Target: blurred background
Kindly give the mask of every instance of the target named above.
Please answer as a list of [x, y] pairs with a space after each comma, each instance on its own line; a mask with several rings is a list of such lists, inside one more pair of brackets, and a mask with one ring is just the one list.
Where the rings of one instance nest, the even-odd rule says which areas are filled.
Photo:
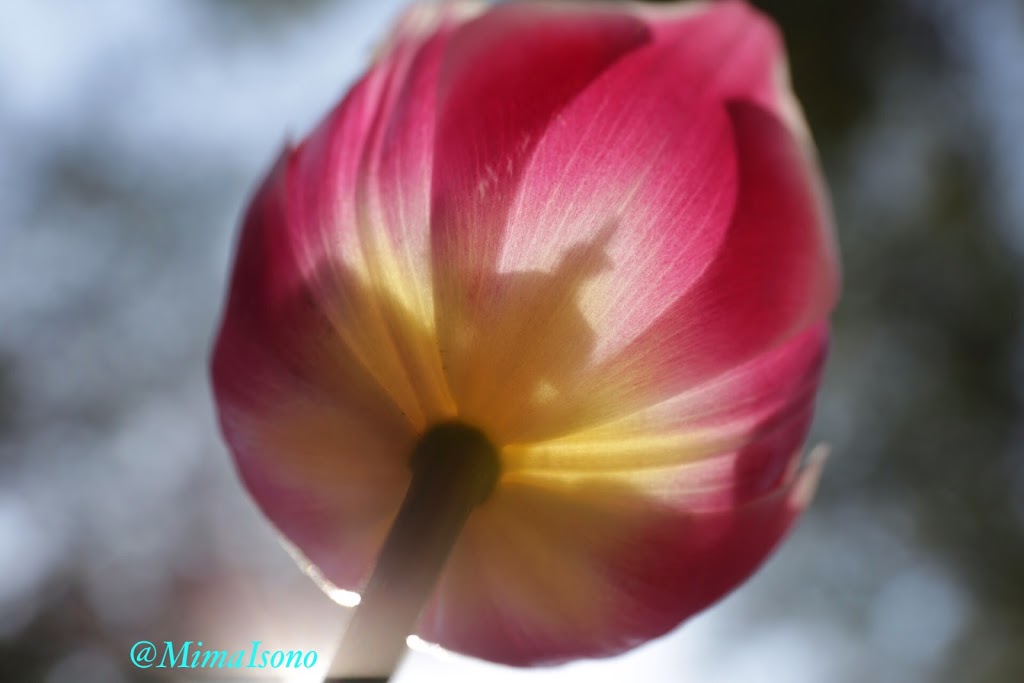
[[[287, 138], [304, 134], [348, 86], [402, 6], [401, 2], [226, 0], [9, 0], [0, 5], [0, 681], [16, 683], [124, 682], [153, 680], [130, 665], [127, 651], [136, 640], [193, 639], [242, 648], [256, 638], [275, 648], [317, 649], [325, 665], [345, 618], [297, 569], [241, 489], [216, 430], [206, 376], [206, 358], [220, 309], [239, 210]], [[1020, 683], [1024, 678], [1024, 376], [1024, 134], [1024, 5], [1014, 0], [861, 0], [851, 3], [777, 0], [757, 3], [780, 23], [788, 41], [794, 82], [817, 140], [835, 203], [847, 282], [812, 440], [832, 443], [833, 453], [819, 498], [790, 540], [746, 587], [671, 635], [620, 658], [550, 670], [515, 671], [438, 653], [413, 652], [395, 681], [730, 683]]]

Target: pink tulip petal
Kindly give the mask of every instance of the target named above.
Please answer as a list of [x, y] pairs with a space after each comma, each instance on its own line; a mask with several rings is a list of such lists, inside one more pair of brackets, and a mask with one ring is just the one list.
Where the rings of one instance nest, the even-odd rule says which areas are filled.
[[649, 480], [655, 488], [667, 482], [678, 493], [681, 484], [689, 484], [688, 500], [712, 504], [741, 504], [778, 484], [792, 455], [803, 441], [826, 351], [827, 330], [820, 324], [778, 347], [696, 389], [605, 424], [548, 441], [506, 445], [503, 452], [504, 470], [508, 476], [571, 478], [577, 482], [622, 479], [636, 483]]
[[766, 111], [747, 102], [737, 101], [729, 105], [739, 155], [740, 189], [732, 225], [718, 256], [700, 278], [643, 336], [611, 363], [645, 369], [663, 391], [674, 391], [715, 376], [780, 343], [826, 316], [838, 294], [837, 266], [830, 232], [821, 228], [828, 224], [820, 197], [815, 192], [801, 148], [783, 125]]
[[[416, 437], [413, 430], [386, 393], [355, 359], [334, 343], [332, 329], [310, 290], [300, 282], [290, 254], [285, 218], [286, 162], [282, 160], [256, 195], [239, 244], [230, 299], [213, 357], [212, 374], [224, 434], [232, 448], [240, 474], [259, 505], [303, 551], [328, 565], [337, 579], [357, 580], [379, 545], [379, 539], [352, 544], [352, 539], [374, 528], [367, 521], [389, 521], [409, 479], [403, 461]], [[354, 548], [341, 557], [334, 550], [339, 542]], [[352, 495], [366, 489], [367, 482], [373, 482], [374, 496]], [[382, 539], [386, 528], [374, 529]], [[377, 454], [376, 458], [365, 458], [367, 451]]]
[[[244, 225], [236, 259], [229, 301], [211, 367], [223, 430], [235, 454], [239, 471], [255, 500], [288, 539], [337, 585], [357, 589], [369, 570], [409, 480], [406, 462], [418, 432], [431, 416], [451, 414], [432, 330], [432, 316], [416, 308], [421, 302], [404, 296], [408, 290], [380, 286], [378, 268], [386, 250], [425, 262], [425, 254], [396, 250], [395, 245], [411, 245], [418, 230], [421, 245], [427, 241], [429, 177], [421, 169], [429, 167], [433, 93], [444, 44], [455, 24], [451, 16], [418, 12], [408, 17], [392, 49], [306, 142], [285, 154], [254, 199]], [[396, 226], [389, 245], [369, 241], [367, 224]]]
[[781, 103], [780, 74], [784, 72], [785, 58], [781, 35], [772, 21], [747, 3], [736, 0], [722, 0], [715, 2], [658, 6], [644, 5], [639, 9], [650, 25], [656, 43], [674, 46], [697, 40], [703, 48], [689, 51], [680, 73], [682, 82], [699, 82], [702, 73], [715, 73], [716, 89], [722, 100], [739, 98], [753, 102], [775, 114]]
[[521, 441], [541, 440], [608, 421], [666, 400], [710, 380], [793, 337], [825, 317], [837, 299], [838, 268], [827, 214], [804, 149], [782, 122], [758, 106], [737, 100], [728, 106], [736, 143], [739, 168], [739, 192], [730, 228], [715, 257], [691, 286], [634, 340], [609, 359], [586, 368], [575, 383], [576, 395], [568, 394], [549, 410], [532, 414], [528, 428], [518, 437]]
[[[483, 426], [500, 441], [543, 437], [545, 404], [568, 405], [574, 387], [590, 391], [589, 371], [600, 362], [602, 379], [622, 379], [641, 389], [630, 372], [604, 372], [604, 363], [647, 332], [703, 273], [721, 249], [732, 218], [738, 182], [732, 118], [722, 103], [732, 96], [773, 97], [782, 52], [773, 26], [741, 3], [708, 6], [656, 24], [655, 41], [631, 51], [601, 73], [551, 120], [520, 171], [519, 161], [507, 163], [508, 178], [492, 178], [494, 185], [515, 197], [486, 195], [489, 204], [470, 221], [440, 221], [451, 241], [463, 245], [464, 253], [489, 263], [494, 252], [495, 272], [485, 278], [463, 270], [451, 287], [470, 302], [456, 316], [449, 310], [444, 323], [457, 331], [444, 340], [450, 386], [465, 418]], [[565, 424], [557, 409], [551, 419]]]
[[649, 499], [646, 494], [623, 483], [588, 486], [547, 481], [506, 483], [473, 520], [450, 563], [420, 626], [420, 635], [457, 651], [506, 664], [554, 664], [576, 658], [611, 655], [663, 634], [721, 597], [755, 570], [809, 502], [821, 470], [821, 459], [814, 456], [806, 467], [774, 490], [742, 506], [730, 506], [700, 511]]
[[296, 155], [290, 186], [289, 229], [302, 265], [313, 270], [325, 261], [339, 260], [348, 265], [361, 264], [377, 253], [361, 254], [361, 250], [376, 246], [382, 233], [388, 237], [388, 247], [401, 251], [413, 244], [406, 262], [426, 260], [423, 246], [429, 233], [429, 195], [437, 84], [440, 66], [451, 37], [468, 12], [462, 5], [446, 4], [417, 6], [407, 13], [379, 60], [301, 146]]
[[[610, 530], [636, 526], [637, 502], [622, 492], [592, 490], [570, 492], [543, 486], [504, 482], [493, 498], [474, 514], [449, 562], [417, 631], [420, 635], [459, 652], [507, 664], [550, 664], [572, 657], [601, 655], [609, 619], [602, 576], [606, 555], [612, 552], [619, 538]], [[615, 510], [616, 504], [622, 504], [624, 510]]]
[[616, 61], [648, 38], [644, 24], [630, 15], [599, 7], [585, 13], [578, 8], [561, 9], [554, 5], [507, 4], [498, 6], [479, 19], [468, 24], [453, 38], [441, 79], [439, 117], [434, 165], [432, 215], [432, 246], [439, 339], [450, 385], [462, 407], [475, 403], [464, 387], [481, 368], [467, 347], [485, 348], [486, 340], [478, 338], [477, 313], [492, 303], [484, 294], [489, 291], [504, 238], [514, 235], [506, 222], [522, 172], [545, 133], [571, 101]]
[[510, 4], [495, 7], [483, 16], [463, 26], [451, 42], [441, 75], [433, 193], [433, 243], [438, 270], [472, 277], [494, 265], [505, 228], [503, 220], [511, 202], [520, 171], [549, 124], [573, 98], [621, 56], [648, 39], [645, 24], [628, 15], [597, 8], [590, 12], [562, 10], [553, 5]]
[[407, 17], [390, 51], [296, 154], [290, 181], [289, 226], [300, 266], [317, 291], [317, 297], [349, 352], [366, 366], [410, 420], [420, 426], [455, 413], [446, 388], [436, 343], [432, 342], [434, 321], [428, 257], [430, 174], [436, 89], [440, 66], [446, 47], [460, 20], [458, 6], [440, 6], [432, 10], [420, 10]]
[[620, 620], [616, 627], [625, 632], [635, 628], [633, 641], [621, 643], [623, 647], [630, 647], [667, 632], [678, 625], [681, 619], [705, 609], [744, 581], [764, 562], [811, 500], [823, 468], [826, 450], [812, 452], [807, 462], [786, 485], [767, 496], [745, 505], [698, 512], [664, 507], [659, 520], [649, 525], [645, 531], [629, 537], [610, 559], [611, 568], [607, 576], [609, 590], [617, 591], [618, 599], [614, 612]]

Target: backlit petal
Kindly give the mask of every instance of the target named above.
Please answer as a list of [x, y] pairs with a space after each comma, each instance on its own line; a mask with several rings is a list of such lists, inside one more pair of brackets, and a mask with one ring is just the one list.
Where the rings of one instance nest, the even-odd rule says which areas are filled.
[[624, 483], [590, 487], [525, 480], [502, 487], [500, 497], [487, 502], [471, 522], [420, 625], [419, 633], [428, 640], [438, 640], [461, 652], [508, 664], [555, 664], [574, 658], [615, 654], [664, 633], [713, 602], [748, 576], [776, 545], [811, 498], [822, 468], [822, 456], [814, 453], [807, 465], [770, 493], [744, 505], [697, 510], [650, 501], [645, 494]]
[[[494, 309], [494, 289], [502, 290], [525, 305], [535, 304], [540, 290], [524, 291], [534, 282], [510, 283], [496, 278], [502, 246], [508, 240], [519, 240], [518, 226], [508, 222], [523, 171], [549, 129], [573, 100], [622, 56], [648, 39], [644, 23], [628, 14], [598, 7], [587, 12], [576, 6], [564, 10], [555, 5], [503, 4], [466, 26], [454, 37], [442, 74], [432, 204], [432, 241], [439, 340], [450, 386], [462, 416], [473, 419], [488, 411], [475, 411], [482, 385], [495, 375], [487, 369], [501, 363], [491, 341], [508, 330], [491, 328], [486, 312]], [[493, 418], [480, 425], [493, 431]], [[490, 385], [483, 391], [502, 391], [501, 387]]]
[[732, 102], [727, 106], [734, 132], [739, 170], [739, 188], [732, 220], [726, 237], [698, 279], [631, 342], [607, 360], [587, 367], [574, 384], [575, 394], [569, 393], [548, 411], [538, 411], [519, 440], [534, 441], [602, 423], [661, 402], [704, 383], [794, 337], [824, 318], [835, 302], [838, 288], [838, 268], [827, 213], [816, 185], [811, 180], [813, 171], [802, 147], [782, 122], [760, 107], [746, 102]]

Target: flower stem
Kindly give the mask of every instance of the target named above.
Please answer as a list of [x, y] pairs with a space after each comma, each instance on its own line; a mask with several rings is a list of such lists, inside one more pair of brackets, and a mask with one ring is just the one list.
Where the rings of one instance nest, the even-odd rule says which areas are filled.
[[459, 534], [473, 509], [490, 495], [498, 479], [500, 466], [497, 451], [480, 430], [462, 423], [448, 422], [431, 427], [418, 442], [410, 462], [412, 477], [402, 505], [384, 543], [375, 567], [334, 657], [326, 683], [387, 683], [405, 652], [406, 638], [413, 633], [420, 614], [431, 594]]

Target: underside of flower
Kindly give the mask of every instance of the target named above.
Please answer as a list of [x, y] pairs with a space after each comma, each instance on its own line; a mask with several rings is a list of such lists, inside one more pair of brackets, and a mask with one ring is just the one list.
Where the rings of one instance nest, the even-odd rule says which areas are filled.
[[492, 493], [499, 479], [501, 465], [498, 450], [479, 429], [467, 424], [453, 421], [431, 426], [418, 441], [410, 460], [410, 466], [414, 477], [429, 470], [443, 472], [446, 477], [448, 472], [468, 473], [464, 476], [471, 481], [469, 497], [477, 504], [484, 502]]
[[828, 344], [828, 317], [838, 294], [838, 263], [827, 206], [806, 129], [786, 82], [781, 42], [774, 25], [742, 2], [728, 1], [655, 10], [643, 6], [502, 4], [485, 11], [439, 4], [410, 13], [375, 65], [309, 138], [287, 151], [256, 194], [245, 220], [225, 315], [213, 359], [213, 378], [222, 427], [244, 482], [264, 512], [316, 570], [340, 588], [362, 592], [419, 471], [440, 471], [471, 452], [480, 478], [416, 630], [423, 638], [464, 653], [510, 664], [534, 664], [613, 654], [665, 633], [734, 588], [760, 565], [809, 501], [822, 462], [801, 463], [801, 453]]

